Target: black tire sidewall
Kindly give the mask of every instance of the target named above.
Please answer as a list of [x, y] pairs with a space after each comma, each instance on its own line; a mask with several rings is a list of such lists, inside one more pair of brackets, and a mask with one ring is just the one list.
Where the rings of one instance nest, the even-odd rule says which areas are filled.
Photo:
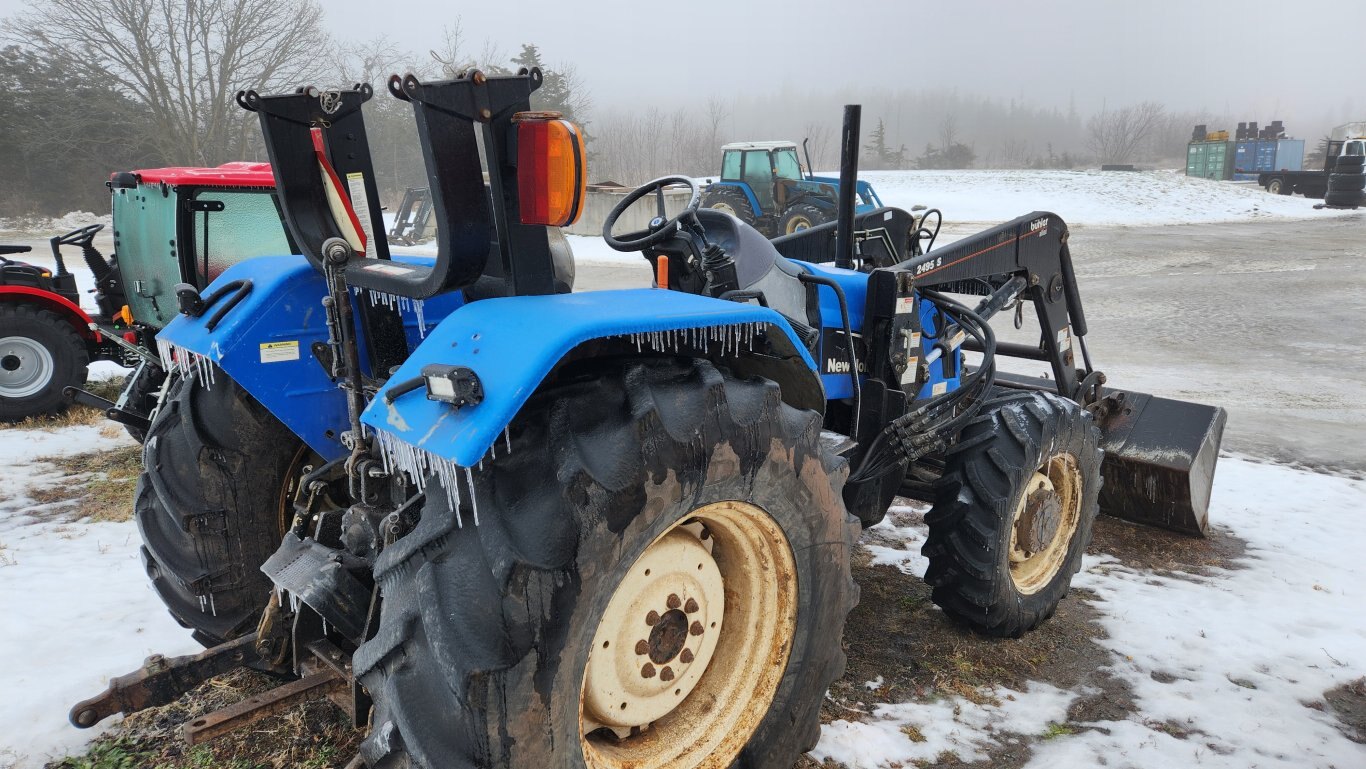
[[1337, 173], [1330, 176], [1329, 191], [1344, 192], [1354, 192], [1361, 191], [1366, 184], [1366, 174], [1360, 173]]
[[[304, 456], [305, 444], [220, 369], [210, 387], [191, 377], [174, 377], [167, 385], [166, 397], [143, 443], [144, 467], [135, 491], [134, 515], [143, 543], [144, 566], [154, 588], [172, 616], [206, 646], [218, 644], [250, 630], [268, 600], [271, 582], [258, 568], [278, 547], [287, 513], [290, 472]], [[224, 581], [209, 588], [215, 599], [201, 609], [198, 603], [199, 588], [191, 586], [205, 573]]]
[[[1050, 617], [1068, 590], [1092, 536], [1101, 485], [1099, 431], [1090, 416], [1074, 402], [1043, 392], [1002, 391], [995, 403], [989, 402], [980, 416], [964, 430], [960, 441], [971, 449], [950, 454], [943, 479], [957, 479], [969, 488], [962, 490], [954, 483], [942, 483], [934, 509], [925, 517], [931, 530], [923, 552], [932, 561], [926, 578], [934, 587], [934, 600], [951, 616], [991, 635], [1016, 637]], [[1027, 594], [1019, 590], [1010, 574], [1010, 538], [1016, 506], [1034, 472], [1048, 459], [1061, 453], [1074, 456], [1081, 478], [1079, 520], [1058, 570], [1041, 589]], [[1013, 447], [996, 442], [1018, 440], [1022, 436], [1019, 464], [1009, 467], [1015, 461]], [[982, 565], [990, 564], [988, 574], [975, 573]], [[1037, 426], [1039, 435], [1036, 441], [1031, 424]]]
[[35, 394], [19, 398], [0, 397], [0, 421], [16, 421], [42, 413], [53, 413], [63, 410], [67, 404], [62, 392], [65, 387], [81, 385], [87, 380], [89, 353], [83, 340], [68, 321], [55, 313], [26, 304], [0, 303], [0, 337], [21, 337], [29, 339], [42, 346], [52, 358], [52, 376], [43, 390]]

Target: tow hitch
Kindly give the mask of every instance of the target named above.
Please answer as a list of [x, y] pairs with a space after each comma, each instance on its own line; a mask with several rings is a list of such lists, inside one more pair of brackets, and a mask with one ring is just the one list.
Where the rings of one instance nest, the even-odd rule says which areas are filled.
[[[111, 680], [107, 689], [99, 695], [76, 704], [69, 713], [70, 723], [79, 728], [90, 728], [107, 717], [120, 713], [127, 715], [147, 709], [172, 703], [207, 680], [244, 666], [271, 667], [275, 661], [262, 659], [262, 652], [272, 648], [267, 635], [254, 632], [196, 654], [170, 658], [153, 655], [137, 670]], [[183, 732], [186, 743], [192, 746], [226, 734], [283, 711], [302, 701], [327, 697], [354, 721], [356, 716], [357, 691], [351, 672], [350, 656], [325, 639], [319, 639], [299, 650], [299, 678], [216, 711], [201, 716], [184, 725]]]

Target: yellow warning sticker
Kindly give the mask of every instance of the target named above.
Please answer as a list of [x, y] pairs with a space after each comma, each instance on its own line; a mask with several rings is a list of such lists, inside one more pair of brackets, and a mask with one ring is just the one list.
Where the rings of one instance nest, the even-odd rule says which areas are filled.
[[259, 344], [260, 363], [266, 363], [292, 361], [299, 360], [300, 356], [298, 340], [291, 341], [263, 343]]

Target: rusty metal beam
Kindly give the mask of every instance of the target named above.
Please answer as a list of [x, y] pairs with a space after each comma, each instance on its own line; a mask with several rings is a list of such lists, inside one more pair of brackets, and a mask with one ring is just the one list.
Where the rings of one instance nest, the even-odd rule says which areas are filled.
[[207, 680], [257, 660], [256, 634], [252, 633], [193, 655], [165, 658], [160, 655], [149, 656], [143, 666], [134, 672], [111, 679], [108, 688], [99, 695], [76, 704], [69, 712], [70, 723], [79, 728], [90, 728], [105, 718], [121, 712], [126, 715], [148, 708], [168, 704]]
[[346, 680], [333, 669], [324, 668], [317, 672], [295, 681], [288, 683], [196, 719], [184, 725], [184, 736], [187, 744], [193, 746], [256, 722], [262, 719], [281, 712], [304, 700], [327, 695], [346, 686]]

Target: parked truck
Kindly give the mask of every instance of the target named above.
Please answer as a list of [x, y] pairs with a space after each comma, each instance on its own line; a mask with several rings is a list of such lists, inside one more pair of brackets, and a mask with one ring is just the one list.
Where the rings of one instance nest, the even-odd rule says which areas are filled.
[[[1309, 198], [1324, 199], [1330, 191], [1330, 177], [1337, 175], [1354, 177], [1340, 182], [1344, 184], [1356, 182], [1361, 173], [1360, 158], [1366, 155], [1366, 122], [1357, 122], [1335, 127], [1331, 133], [1325, 155], [1324, 168], [1313, 170], [1289, 170], [1285, 168], [1258, 173], [1257, 184], [1273, 194], [1290, 195], [1297, 193]], [[1357, 184], [1355, 192], [1360, 192], [1361, 186]], [[1342, 190], [1349, 193], [1354, 190]]]

